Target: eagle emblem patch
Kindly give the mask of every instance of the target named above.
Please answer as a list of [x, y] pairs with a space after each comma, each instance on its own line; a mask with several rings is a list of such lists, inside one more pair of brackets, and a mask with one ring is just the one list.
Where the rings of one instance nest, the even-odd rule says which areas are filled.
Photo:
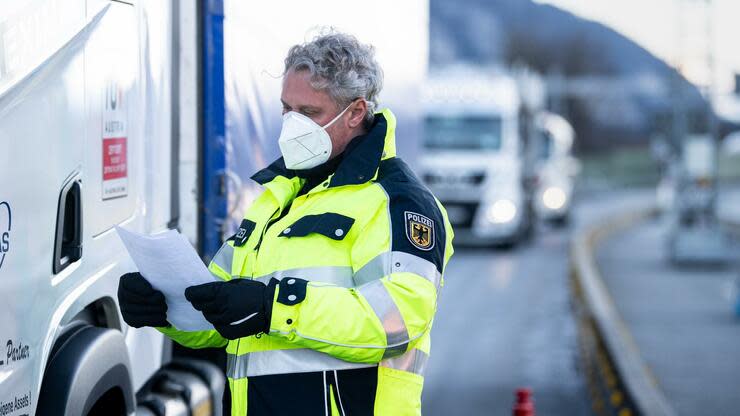
[[421, 250], [427, 251], [432, 249], [435, 243], [434, 228], [434, 222], [430, 218], [413, 212], [405, 211], [404, 213], [406, 229], [406, 235], [409, 241], [417, 248]]

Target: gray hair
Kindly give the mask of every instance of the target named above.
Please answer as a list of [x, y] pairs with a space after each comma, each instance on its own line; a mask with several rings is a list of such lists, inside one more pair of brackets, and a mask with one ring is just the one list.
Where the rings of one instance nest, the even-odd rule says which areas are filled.
[[370, 45], [360, 43], [354, 36], [331, 30], [320, 34], [311, 41], [291, 47], [285, 60], [285, 69], [283, 75], [291, 71], [308, 71], [311, 76], [311, 84], [313, 88], [326, 91], [335, 102], [339, 108], [344, 108], [357, 98], [363, 98], [367, 104], [367, 113], [365, 119], [365, 126], [371, 125], [374, 119], [374, 113], [378, 106], [378, 95], [382, 88], [383, 82], [383, 72], [376, 60], [374, 48]]

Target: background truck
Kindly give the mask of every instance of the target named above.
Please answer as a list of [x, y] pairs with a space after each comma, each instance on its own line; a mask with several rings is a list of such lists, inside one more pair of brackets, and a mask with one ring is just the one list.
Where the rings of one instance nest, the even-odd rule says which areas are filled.
[[446, 207], [451, 222], [456, 232], [456, 240], [465, 244], [504, 244], [509, 245], [524, 240], [532, 234], [534, 225], [533, 188], [534, 168], [530, 144], [534, 131], [534, 107], [530, 105], [531, 87], [542, 88], [503, 68], [451, 67], [430, 74], [425, 87], [424, 103], [424, 153], [421, 162], [424, 180]]
[[[239, 219], [255, 191], [245, 178], [277, 156], [276, 142], [280, 124], [279, 86], [283, 59], [289, 45], [305, 41], [313, 25], [335, 23], [377, 46], [379, 58], [392, 87], [383, 103], [397, 111], [400, 133], [408, 139], [401, 150], [414, 147], [420, 118], [414, 106], [426, 65], [428, 5], [423, 1], [404, 2], [401, 14], [388, 15], [381, 34], [375, 24], [392, 2], [386, 1], [361, 16], [346, 10], [339, 1], [320, 8], [306, 4], [293, 5], [295, 13], [286, 14], [276, 5], [214, 0], [113, 1], [103, 0], [22, 0], [4, 3], [0, 17], [0, 282], [4, 299], [0, 306], [0, 415], [222, 414], [223, 373], [220, 355], [176, 347], [154, 328], [131, 329], [122, 320], [116, 298], [119, 276], [135, 269], [113, 227], [119, 225], [144, 234], [178, 228], [207, 262], [230, 232], [229, 225]], [[413, 54], [392, 48], [402, 35]]]
[[569, 122], [558, 114], [542, 111], [535, 117], [536, 137], [533, 147], [536, 176], [534, 204], [538, 217], [556, 225], [565, 225], [570, 217], [573, 200], [575, 178], [580, 168], [577, 159], [572, 156], [572, 148], [575, 137], [575, 133]]

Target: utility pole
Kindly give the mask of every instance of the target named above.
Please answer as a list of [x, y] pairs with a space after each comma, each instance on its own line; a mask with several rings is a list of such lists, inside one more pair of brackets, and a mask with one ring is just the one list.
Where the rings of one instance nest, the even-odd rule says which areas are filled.
[[[718, 190], [719, 157], [718, 128], [713, 109], [715, 98], [715, 68], [713, 30], [713, 0], [678, 0], [678, 9], [676, 73], [673, 78], [673, 142], [678, 145], [680, 156], [677, 160], [676, 196], [672, 213], [672, 225], [668, 239], [671, 260], [677, 263], [723, 263], [729, 259], [729, 240], [720, 228], [716, 210]], [[692, 73], [706, 105], [695, 102], [687, 90], [686, 82], [681, 75]]]

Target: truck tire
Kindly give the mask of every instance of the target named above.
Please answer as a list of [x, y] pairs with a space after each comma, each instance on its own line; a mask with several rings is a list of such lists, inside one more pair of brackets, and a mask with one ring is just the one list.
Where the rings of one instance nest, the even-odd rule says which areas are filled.
[[223, 409], [222, 402], [225, 386], [225, 379], [221, 370], [209, 362], [192, 359], [178, 359], [167, 364], [156, 372], [145, 384], [137, 394], [137, 416], [173, 416], [206, 415], [220, 416], [225, 414]]
[[122, 333], [116, 330], [81, 324], [69, 330], [57, 341], [52, 351], [46, 368], [38, 401], [37, 415], [120, 415], [130, 414], [136, 409], [128, 354]]

